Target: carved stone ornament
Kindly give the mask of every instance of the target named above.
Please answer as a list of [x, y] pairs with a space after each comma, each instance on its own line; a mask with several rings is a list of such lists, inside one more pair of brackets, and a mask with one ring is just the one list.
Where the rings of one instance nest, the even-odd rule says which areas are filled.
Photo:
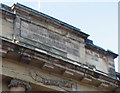
[[35, 81], [40, 82], [46, 85], [52, 85], [60, 87], [72, 88], [75, 87], [75, 83], [67, 80], [61, 80], [57, 79], [47, 78], [43, 76], [41, 76], [41, 74], [36, 71], [32, 71], [32, 69], [29, 74], [30, 74], [30, 75]]
[[29, 83], [28, 82], [17, 79], [12, 79], [9, 85], [8, 86], [9, 88], [14, 87], [20, 86], [25, 88], [27, 90], [25, 91], [31, 90], [31, 87]]

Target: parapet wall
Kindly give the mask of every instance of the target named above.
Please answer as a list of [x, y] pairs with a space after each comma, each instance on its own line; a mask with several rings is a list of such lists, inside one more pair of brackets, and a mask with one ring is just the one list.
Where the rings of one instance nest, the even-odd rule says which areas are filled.
[[1, 8], [2, 14], [2, 19], [1, 17], [2, 23], [2, 37], [6, 38], [12, 41], [21, 45], [27, 46], [28, 48], [30, 47], [34, 50], [35, 50], [51, 55], [56, 56], [69, 61], [74, 64], [81, 64], [86, 65], [91, 69], [98, 70], [102, 72], [106, 73], [114, 77], [115, 75], [114, 58], [118, 57], [117, 56], [117, 54], [110, 52], [104, 50], [99, 47], [97, 47], [93, 44], [89, 43], [86, 42], [87, 38], [89, 35], [83, 32], [79, 29], [72, 26], [66, 23], [60, 21], [56, 19], [27, 7], [20, 4], [16, 4], [11, 7], [9, 7], [4, 5], [3, 4]]

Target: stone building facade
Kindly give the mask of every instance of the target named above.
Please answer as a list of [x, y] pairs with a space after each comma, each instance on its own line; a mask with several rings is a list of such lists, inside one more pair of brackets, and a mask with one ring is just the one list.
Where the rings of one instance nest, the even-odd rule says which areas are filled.
[[104, 50], [104, 49], [93, 44], [93, 41], [88, 39], [89, 35], [83, 32], [79, 29], [66, 23], [42, 13], [21, 4], [17, 3], [10, 7], [6, 5], [2, 4], [0, 9], [1, 17], [0, 15], [1, 32], [0, 36], [1, 44], [1, 49], [0, 49], [2, 60], [2, 91], [12, 91], [16, 90], [21, 91], [19, 90], [28, 91], [102, 91], [111, 91], [111, 93], [114, 93], [120, 90], [120, 74], [115, 71], [114, 60], [118, 55], [109, 50]]

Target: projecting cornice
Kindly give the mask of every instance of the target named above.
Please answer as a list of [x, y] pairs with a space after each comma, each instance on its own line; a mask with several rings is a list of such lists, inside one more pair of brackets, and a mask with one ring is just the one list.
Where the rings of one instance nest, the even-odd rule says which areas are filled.
[[[108, 74], [103, 72], [96, 69], [96, 71], [95, 71], [91, 69], [85, 65], [76, 63], [75, 65], [75, 62], [70, 63], [70, 61], [69, 60], [65, 60], [58, 57], [56, 57], [52, 55], [47, 54], [41, 51], [39, 51], [33, 50], [25, 46], [14, 43], [5, 39], [1, 39], [3, 42], [3, 48], [0, 52], [2, 53], [2, 57], [4, 58], [16, 60], [21, 63], [31, 65], [32, 62], [32, 66], [38, 67], [38, 68], [43, 70], [45, 71], [49, 71], [49, 72], [64, 76], [64, 77], [69, 78], [70, 78], [79, 82], [91, 85], [97, 88], [105, 88], [110, 89], [108, 88], [114, 89], [119, 88], [119, 82], [120, 82], [117, 78], [113, 78], [108, 75]], [[36, 66], [36, 62], [38, 62], [37, 64]], [[34, 79], [34, 74], [33, 77]]]
[[112, 56], [113, 58], [117, 58], [119, 55], [115, 53], [110, 50], [106, 50], [94, 44], [93, 45], [93, 41], [88, 39], [86, 39], [86, 48], [91, 49], [91, 50], [96, 51], [100, 53], [108, 56]]
[[0, 4], [0, 12], [2, 15], [3, 16], [4, 15], [13, 19], [15, 18], [15, 14], [13, 13], [10, 7], [4, 4]]

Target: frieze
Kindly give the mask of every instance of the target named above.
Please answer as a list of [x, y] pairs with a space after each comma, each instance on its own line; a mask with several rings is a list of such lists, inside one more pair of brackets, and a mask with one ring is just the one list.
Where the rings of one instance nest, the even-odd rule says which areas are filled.
[[50, 78], [47, 77], [47, 78], [44, 76], [42, 76], [44, 75], [36, 71], [32, 70], [30, 70], [29, 75], [36, 81], [44, 84], [45, 85], [51, 85], [60, 87], [71, 88], [75, 88], [76, 86], [74, 82], [68, 80], [56, 79], [52, 78], [48, 77]]

